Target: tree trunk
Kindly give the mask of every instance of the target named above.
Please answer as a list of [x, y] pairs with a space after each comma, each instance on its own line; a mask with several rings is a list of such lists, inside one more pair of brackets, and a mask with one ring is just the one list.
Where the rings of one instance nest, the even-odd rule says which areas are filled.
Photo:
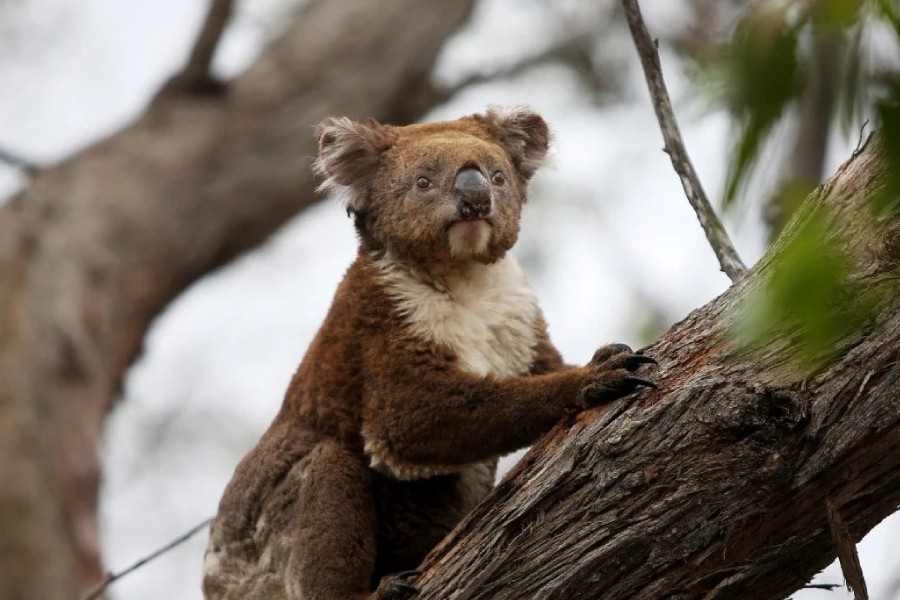
[[857, 260], [854, 276], [865, 285], [888, 281], [896, 292], [900, 223], [897, 215], [874, 228], [867, 200], [882, 185], [885, 164], [872, 143], [811, 196], [775, 248], [727, 292], [688, 316], [646, 351], [659, 360], [658, 389], [640, 393], [603, 409], [582, 413], [544, 438], [477, 509], [424, 561], [420, 600], [623, 599], [783, 599], [837, 556], [826, 517], [826, 503], [837, 509], [855, 541], [900, 506], [900, 300], [894, 295], [868, 326], [842, 342], [838, 359], [814, 376], [801, 380], [794, 374], [788, 337], [772, 339], [759, 354], [740, 352], [728, 335], [748, 294], [762, 286], [773, 267], [773, 257], [814, 208], [823, 211]]
[[104, 418], [152, 318], [187, 285], [261, 241], [315, 199], [310, 163], [316, 151], [313, 128], [320, 119], [332, 114], [402, 123], [419, 119], [432, 101], [428, 79], [442, 43], [467, 19], [473, 0], [422, 2], [414, 0], [322, 0], [309, 5], [284, 35], [266, 49], [250, 69], [223, 89], [212, 85], [202, 93], [189, 93], [184, 86], [167, 85], [136, 123], [61, 164], [38, 172], [29, 188], [0, 208], [0, 598], [7, 600], [66, 600], [78, 597], [100, 578], [96, 509], [99, 474], [98, 445]]

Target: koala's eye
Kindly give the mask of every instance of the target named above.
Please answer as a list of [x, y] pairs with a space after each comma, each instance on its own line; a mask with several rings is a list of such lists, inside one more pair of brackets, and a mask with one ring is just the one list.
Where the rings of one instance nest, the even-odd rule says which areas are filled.
[[502, 172], [498, 171], [495, 171], [492, 176], [491, 180], [493, 184], [499, 186], [504, 184], [506, 180]]
[[423, 189], [428, 189], [431, 185], [431, 181], [426, 177], [422, 176], [417, 179], [416, 184], [418, 188]]

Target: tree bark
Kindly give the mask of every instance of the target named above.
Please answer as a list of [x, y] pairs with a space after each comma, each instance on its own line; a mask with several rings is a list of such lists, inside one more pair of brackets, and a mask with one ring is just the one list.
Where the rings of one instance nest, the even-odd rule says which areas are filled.
[[324, 0], [310, 3], [285, 34], [265, 50], [253, 66], [225, 87], [191, 94], [181, 85], [165, 86], [141, 118], [127, 128], [58, 165], [39, 171], [28, 188], [0, 208], [0, 598], [7, 600], [50, 600], [78, 598], [100, 579], [96, 510], [99, 475], [98, 444], [105, 416], [151, 320], [188, 284], [257, 244], [315, 199], [310, 163], [315, 153], [314, 124], [329, 114], [404, 123], [418, 119], [433, 101], [428, 77], [445, 39], [467, 19], [473, 0], [422, 2], [414, 0]]
[[755, 354], [740, 350], [728, 334], [747, 296], [764, 284], [779, 250], [814, 210], [827, 215], [833, 233], [856, 260], [854, 278], [863, 285], [890, 285], [895, 293], [900, 252], [900, 217], [874, 221], [867, 200], [882, 187], [885, 162], [873, 142], [812, 194], [772, 251], [724, 294], [694, 312], [645, 351], [661, 362], [655, 378], [660, 388], [632, 396], [603, 409], [582, 413], [548, 434], [425, 561], [418, 583], [422, 600], [564, 600], [606, 598], [651, 599], [783, 599], [836, 558], [825, 504], [832, 506], [856, 541], [900, 505], [900, 301], [894, 293], [871, 323], [840, 344], [838, 358], [815, 375], [801, 379], [792, 363], [788, 331]]

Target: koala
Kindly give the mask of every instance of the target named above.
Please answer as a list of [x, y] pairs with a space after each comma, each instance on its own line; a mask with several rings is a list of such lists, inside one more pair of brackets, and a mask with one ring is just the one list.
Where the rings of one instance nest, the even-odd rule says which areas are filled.
[[547, 155], [551, 132], [542, 117], [527, 108], [494, 109], [452, 121], [398, 127], [339, 118], [326, 119], [317, 129], [319, 154], [315, 167], [324, 178], [322, 189], [340, 194], [357, 230], [360, 250], [336, 291], [331, 308], [288, 387], [279, 413], [257, 444], [238, 465], [220, 503], [204, 560], [203, 590], [206, 600], [396, 600], [416, 595], [411, 579], [423, 558], [492, 489], [498, 457], [533, 443], [566, 415], [613, 400], [653, 383], [634, 374], [641, 365], [655, 361], [619, 343], [600, 348], [586, 366], [566, 365], [549, 338], [544, 317], [519, 265], [508, 253], [516, 242], [528, 183]]

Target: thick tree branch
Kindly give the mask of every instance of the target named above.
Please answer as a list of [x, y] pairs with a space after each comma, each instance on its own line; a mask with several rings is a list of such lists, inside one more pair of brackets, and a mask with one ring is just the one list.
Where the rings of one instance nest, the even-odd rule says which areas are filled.
[[688, 200], [695, 211], [708, 240], [719, 261], [722, 270], [732, 281], [736, 281], [746, 269], [735, 249], [724, 227], [712, 208], [688, 155], [677, 124], [663, 77], [657, 48], [644, 23], [637, 0], [622, 0], [625, 15], [639, 55], [655, 110], [665, 142], [665, 148], [680, 179]]
[[310, 2], [283, 35], [269, 46], [249, 69], [229, 84], [229, 95], [162, 94], [135, 123], [59, 165], [42, 169], [24, 192], [0, 208], [0, 582], [0, 597], [21, 600], [70, 600], [88, 591], [103, 575], [99, 562], [96, 514], [99, 436], [109, 407], [152, 319], [190, 283], [259, 243], [315, 199], [310, 163], [315, 152], [314, 124], [334, 114], [402, 123], [417, 119], [430, 107], [420, 101], [443, 42], [467, 19], [473, 0], [422, 1], [321, 0]]
[[[418, 583], [422, 600], [520, 600], [524, 598], [559, 600], [590, 598], [783, 600], [834, 559], [840, 547], [856, 541], [900, 505], [900, 297], [897, 293], [900, 256], [900, 216], [873, 223], [869, 199], [883, 188], [885, 164], [873, 142], [811, 196], [769, 254], [719, 298], [691, 314], [645, 351], [661, 362], [654, 376], [660, 387], [577, 417], [548, 434], [426, 560]], [[753, 354], [736, 345], [731, 332], [748, 297], [766, 283], [780, 250], [813, 213], [825, 218], [832, 236], [855, 260], [854, 280], [864, 287], [885, 290], [883, 309], [864, 328], [839, 343], [833, 363], [814, 375], [798, 374], [788, 329]], [[837, 547], [831, 536], [826, 498], [845, 526]]]

